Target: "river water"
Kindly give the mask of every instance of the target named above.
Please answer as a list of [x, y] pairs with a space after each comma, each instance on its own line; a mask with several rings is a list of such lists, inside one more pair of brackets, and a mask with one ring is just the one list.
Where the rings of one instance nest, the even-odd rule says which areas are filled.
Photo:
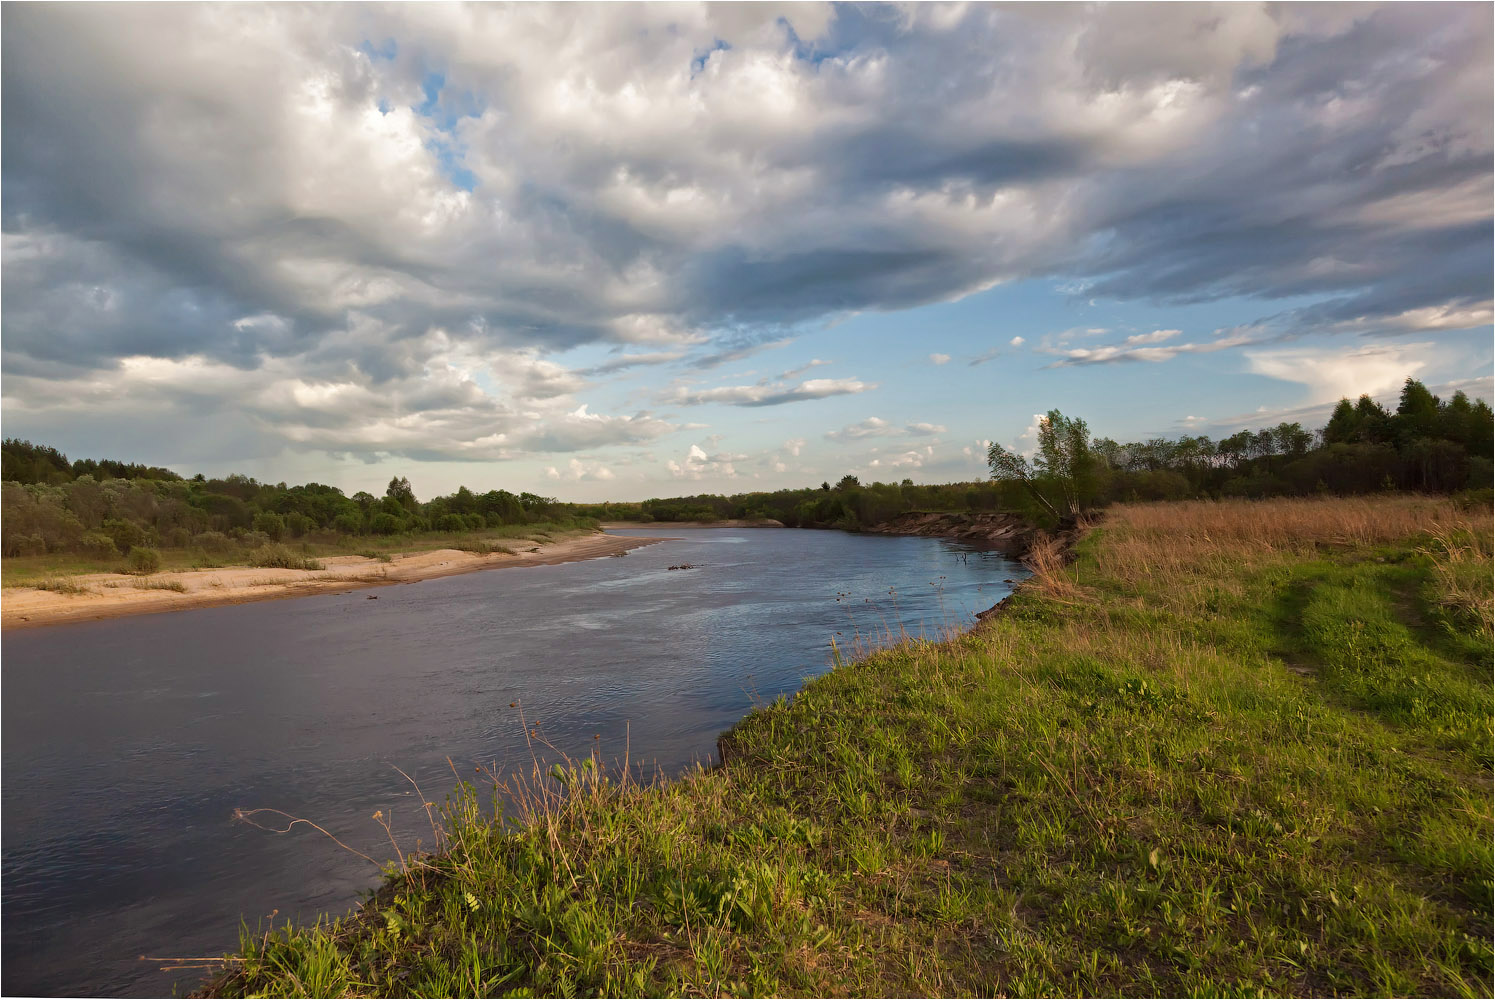
[[[394, 852], [372, 813], [390, 814], [402, 850], [431, 831], [400, 766], [437, 802], [456, 784], [447, 756], [467, 779], [476, 761], [514, 771], [530, 764], [519, 711], [563, 752], [583, 756], [596, 745], [607, 762], [629, 758], [668, 775], [712, 757], [716, 737], [748, 711], [828, 669], [831, 638], [843, 645], [891, 630], [930, 635], [963, 626], [1007, 594], [1025, 571], [1000, 555], [937, 539], [851, 535], [828, 531], [690, 528], [625, 556], [555, 566], [482, 572], [414, 584], [15, 632], [3, 638], [3, 786], [0, 790], [0, 907], [4, 995], [164, 995], [193, 988], [196, 974], [162, 972], [139, 956], [209, 956], [236, 948], [238, 926], [346, 913], [378, 879], [374, 867], [303, 825], [280, 837], [232, 820], [234, 808], [271, 807], [314, 820], [352, 847], [383, 860]], [[673, 532], [651, 527], [621, 533], [666, 537]]]

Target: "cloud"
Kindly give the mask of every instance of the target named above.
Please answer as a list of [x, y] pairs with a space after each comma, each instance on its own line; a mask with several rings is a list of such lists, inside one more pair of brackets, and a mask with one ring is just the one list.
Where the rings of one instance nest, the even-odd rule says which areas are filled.
[[598, 375], [609, 374], [635, 367], [660, 365], [678, 360], [685, 356], [685, 351], [663, 351], [665, 352], [621, 353], [596, 366], [577, 372], [582, 375]]
[[802, 449], [806, 444], [805, 439], [799, 438], [785, 440], [783, 447], [790, 452], [790, 454], [796, 457], [800, 455]]
[[919, 436], [927, 436], [947, 433], [947, 428], [942, 425], [921, 422], [906, 425], [905, 430], [908, 434]]
[[1021, 346], [1025, 343], [1025, 339], [1020, 336], [1014, 336], [1010, 341], [1010, 346], [1015, 347]]
[[917, 469], [922, 467], [935, 455], [932, 446], [927, 446], [920, 450], [909, 450], [898, 454], [883, 456], [870, 461], [868, 467], [874, 469]]
[[744, 455], [722, 454], [710, 455], [697, 444], [692, 444], [681, 462], [671, 459], [666, 462], [666, 467], [672, 477], [695, 480], [711, 477], [720, 477], [728, 479], [739, 478], [734, 463], [746, 460], [748, 456]]
[[986, 363], [1000, 356], [1001, 353], [999, 348], [992, 348], [987, 351], [971, 359], [968, 363], [969, 367], [977, 367]]
[[947, 363], [951, 360], [951, 355], [940, 353], [932, 353], [928, 356], [931, 363], [937, 366], [943, 365]]
[[777, 376], [779, 380], [788, 380], [814, 368], [831, 364], [832, 362], [819, 359], [813, 359], [806, 363], [781, 373]]
[[[249, 370], [199, 356], [171, 360], [140, 355], [123, 358], [112, 370], [84, 373], [63, 380], [25, 375], [8, 376], [4, 401], [6, 418], [67, 427], [94, 426], [93, 440], [111, 421], [133, 423], [165, 433], [189, 420], [194, 421], [194, 441], [209, 441], [219, 430], [261, 454], [287, 447], [368, 458], [389, 454], [427, 461], [490, 461], [651, 441], [677, 429], [647, 410], [629, 414], [596, 413], [557, 389], [558, 372], [521, 354], [486, 369], [491, 380], [510, 379], [520, 390], [484, 389], [465, 355], [440, 354], [419, 374], [378, 382], [353, 370], [328, 378], [309, 375], [290, 362], [277, 360]], [[183, 451], [183, 459], [210, 460], [216, 457], [211, 448]]]
[[[1487, 325], [1491, 316], [1491, 24], [1484, 7], [1180, 7], [1164, 19], [1143, 7], [620, 5], [593, 7], [54, 5], [7, 7], [0, 62], [5, 334], [0, 361], [23, 413], [64, 413], [45, 398], [85, 390], [100, 421], [146, 406], [125, 358], [224, 367], [223, 386], [282, 387], [253, 405], [251, 446], [487, 453], [578, 438], [568, 429], [589, 377], [669, 360], [702, 370], [783, 344], [836, 317], [948, 301], [1001, 283], [1040, 278], [1088, 299], [1308, 301], [1277, 327], [1414, 336]], [[1124, 343], [1061, 356], [1058, 366], [1162, 359], [1251, 342]], [[722, 387], [719, 401], [759, 406], [869, 388], [853, 379], [786, 383], [784, 388]], [[251, 408], [183, 386], [162, 429], [182, 447], [210, 414]], [[393, 404], [342, 423], [285, 389], [298, 378], [303, 399], [320, 391]], [[546, 359], [582, 345], [635, 349], [585, 371], [568, 371]], [[652, 418], [613, 416], [615, 433], [637, 438]], [[399, 39], [388, 56], [368, 40]]]
[[1347, 398], [1356, 398], [1361, 394], [1377, 395], [1398, 389], [1407, 377], [1415, 377], [1433, 361], [1437, 354], [1434, 342], [1376, 344], [1347, 351], [1314, 348], [1243, 352], [1250, 372], [1307, 386], [1313, 402], [1324, 402]]
[[825, 437], [831, 441], [845, 442], [863, 439], [869, 437], [897, 434], [899, 430], [887, 421], [876, 417], [870, 417], [860, 422], [853, 424], [839, 430], [826, 433]]
[[1149, 333], [1130, 336], [1125, 339], [1124, 345], [1129, 347], [1134, 346], [1160, 343], [1181, 336], [1181, 331], [1176, 329], [1160, 329]]
[[669, 402], [680, 405], [697, 405], [709, 403], [749, 407], [764, 407], [840, 395], [861, 393], [877, 387], [875, 383], [865, 383], [855, 378], [837, 379], [809, 379], [796, 384], [780, 383], [720, 387], [702, 390], [677, 389], [667, 397]]
[[1221, 332], [1213, 341], [1151, 346], [1181, 335], [1178, 330], [1160, 330], [1127, 338], [1123, 343], [1092, 348], [1038, 347], [1038, 352], [1062, 355], [1062, 359], [1045, 367], [1054, 368], [1125, 362], [1160, 362], [1170, 360], [1180, 354], [1210, 353], [1248, 344], [1261, 343], [1281, 338], [1281, 334], [1258, 328], [1238, 328]]

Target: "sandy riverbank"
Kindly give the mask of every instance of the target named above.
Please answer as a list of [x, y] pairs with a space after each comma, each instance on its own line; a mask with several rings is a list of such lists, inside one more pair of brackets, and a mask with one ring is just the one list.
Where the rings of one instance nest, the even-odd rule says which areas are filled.
[[[663, 539], [593, 534], [536, 545], [519, 542], [517, 554], [498, 553], [479, 555], [450, 548], [393, 555], [390, 563], [355, 555], [322, 558], [323, 570], [293, 570], [242, 567], [159, 573], [144, 577], [113, 573], [81, 575], [71, 579], [86, 592], [73, 594], [45, 591], [23, 586], [5, 588], [0, 594], [0, 628], [6, 630], [273, 599], [407, 583], [489, 569], [549, 565], [613, 555]], [[164, 589], [178, 583], [184, 590]]]
[[782, 528], [786, 526], [781, 522], [771, 519], [726, 519], [728, 520], [663, 522], [616, 521], [604, 522], [601, 526], [606, 529], [663, 528], [671, 530], [697, 528]]

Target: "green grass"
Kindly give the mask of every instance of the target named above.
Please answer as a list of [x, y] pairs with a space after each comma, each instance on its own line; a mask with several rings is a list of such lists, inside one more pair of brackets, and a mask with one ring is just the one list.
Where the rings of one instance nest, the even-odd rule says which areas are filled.
[[[561, 767], [541, 785], [504, 779], [504, 823], [465, 785], [441, 809], [442, 852], [398, 861], [363, 910], [330, 924], [250, 933], [211, 992], [223, 995], [1296, 995], [1309, 994], [1489, 996], [1492, 988], [1491, 656], [1484, 625], [1448, 611], [1448, 575], [1424, 536], [1364, 544], [1330, 531], [1290, 547], [1243, 544], [1225, 560], [1188, 527], [1150, 541], [1141, 516], [1122, 508], [1078, 546], [1078, 560], [1057, 580], [1046, 574], [974, 633], [944, 642], [912, 641], [839, 667], [748, 717], [723, 738], [727, 765], [643, 789], [584, 762]], [[1489, 581], [1488, 515], [1475, 528]], [[1263, 504], [1242, 516], [1271, 517]]]

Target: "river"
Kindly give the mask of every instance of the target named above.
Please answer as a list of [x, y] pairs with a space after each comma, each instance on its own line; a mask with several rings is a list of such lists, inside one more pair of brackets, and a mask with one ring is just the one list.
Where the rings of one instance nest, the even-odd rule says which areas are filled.
[[402, 850], [431, 833], [402, 767], [437, 802], [457, 783], [447, 757], [467, 779], [476, 761], [514, 771], [531, 762], [519, 713], [563, 752], [630, 761], [667, 775], [711, 758], [717, 736], [747, 712], [828, 668], [831, 638], [844, 647], [890, 630], [934, 636], [998, 602], [1026, 572], [1001, 555], [942, 540], [783, 529], [643, 528], [620, 533], [674, 538], [615, 557], [554, 566], [481, 572], [413, 584], [14, 632], [3, 638], [3, 767], [0, 896], [4, 995], [164, 995], [193, 988], [197, 974], [162, 972], [139, 956], [209, 956], [235, 949], [239, 927], [345, 913], [378, 878], [374, 867], [303, 825], [281, 837], [232, 820], [234, 808], [271, 807], [314, 820], [355, 849], [384, 860], [394, 852], [372, 813], [390, 814]]

